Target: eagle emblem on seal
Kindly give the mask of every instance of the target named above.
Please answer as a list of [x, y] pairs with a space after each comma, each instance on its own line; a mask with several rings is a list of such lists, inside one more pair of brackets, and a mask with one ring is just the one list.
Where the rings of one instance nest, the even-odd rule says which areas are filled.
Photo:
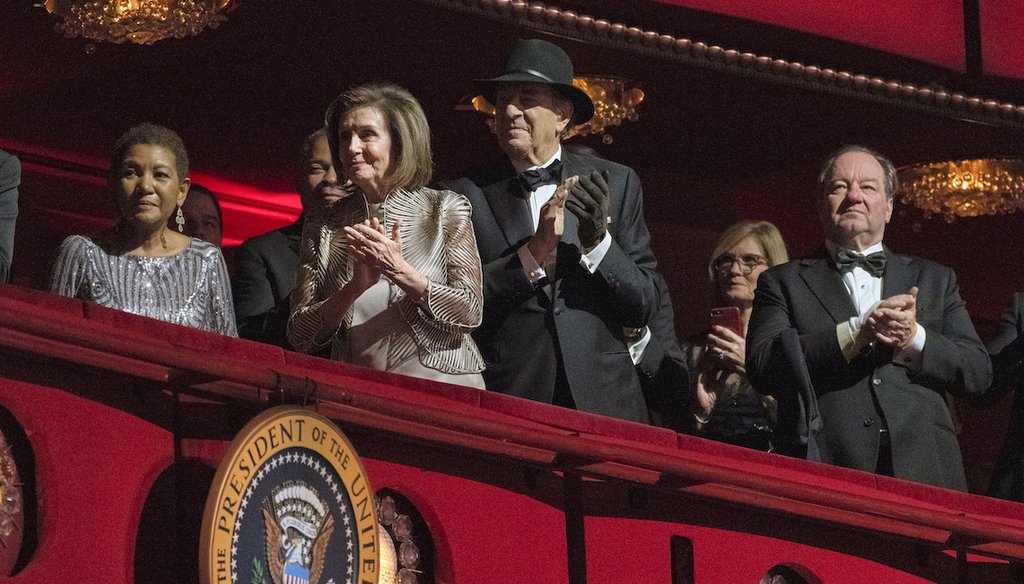
[[266, 555], [270, 576], [275, 584], [318, 584], [323, 573], [325, 553], [334, 530], [334, 519], [329, 513], [327, 504], [312, 487], [301, 481], [287, 481], [274, 488], [262, 504], [265, 532]]

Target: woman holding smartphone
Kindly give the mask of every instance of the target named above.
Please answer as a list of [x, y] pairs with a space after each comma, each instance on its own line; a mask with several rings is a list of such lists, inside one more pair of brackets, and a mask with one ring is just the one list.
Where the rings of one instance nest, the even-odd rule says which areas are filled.
[[719, 238], [707, 268], [713, 291], [713, 305], [710, 330], [688, 348], [691, 371], [695, 371], [692, 406], [694, 433], [706, 438], [770, 452], [772, 432], [776, 421], [776, 404], [772, 398], [758, 394], [746, 379], [745, 358], [745, 335], [751, 312], [758, 276], [769, 267], [788, 261], [788, 254], [778, 229], [769, 222], [743, 221], [728, 227]]

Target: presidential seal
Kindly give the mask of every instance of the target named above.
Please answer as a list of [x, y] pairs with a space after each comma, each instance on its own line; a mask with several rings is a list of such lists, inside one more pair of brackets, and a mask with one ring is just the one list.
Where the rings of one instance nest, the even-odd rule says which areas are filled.
[[373, 494], [362, 465], [347, 438], [327, 418], [295, 406], [282, 406], [268, 410], [254, 419], [236, 436], [218, 470], [205, 507], [200, 552], [202, 582], [214, 584], [377, 584], [379, 544]]

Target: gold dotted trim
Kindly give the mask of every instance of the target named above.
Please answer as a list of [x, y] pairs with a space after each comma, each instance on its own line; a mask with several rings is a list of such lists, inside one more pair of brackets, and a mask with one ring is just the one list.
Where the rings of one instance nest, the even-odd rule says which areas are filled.
[[758, 55], [638, 28], [536, 2], [520, 0], [418, 0], [418, 1], [546, 32], [576, 38], [587, 42], [654, 55], [692, 64], [810, 88], [815, 90], [846, 94], [885, 103], [891, 103], [948, 116], [980, 120], [1001, 125], [1024, 126], [1024, 106], [965, 94], [921, 87], [912, 84]]

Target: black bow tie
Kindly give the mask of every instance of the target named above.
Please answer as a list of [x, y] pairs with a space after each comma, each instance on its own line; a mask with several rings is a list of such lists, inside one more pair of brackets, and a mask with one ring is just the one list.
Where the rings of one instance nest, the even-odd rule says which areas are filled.
[[524, 197], [535, 191], [539, 187], [546, 184], [559, 184], [561, 180], [562, 165], [560, 160], [556, 160], [546, 167], [529, 170], [523, 172], [516, 175], [521, 186]]
[[867, 271], [876, 277], [881, 277], [884, 271], [887, 261], [884, 252], [876, 252], [865, 256], [846, 250], [841, 250], [837, 253], [836, 264], [841, 270], [858, 266]]

